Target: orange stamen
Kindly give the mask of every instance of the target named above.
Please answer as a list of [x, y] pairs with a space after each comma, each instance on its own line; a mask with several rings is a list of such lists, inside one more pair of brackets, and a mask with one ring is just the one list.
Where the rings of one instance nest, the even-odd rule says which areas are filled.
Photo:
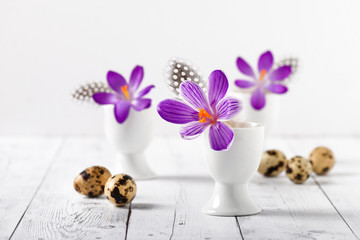
[[128, 86], [126, 85], [122, 86], [121, 85], [121, 89], [127, 99], [131, 98], [129, 97]]
[[267, 72], [264, 68], [263, 70], [261, 70], [259, 79], [261, 80], [259, 81], [263, 81], [263, 79], [264, 79]]
[[206, 122], [206, 118], [211, 119], [209, 120], [213, 121], [213, 117], [204, 109], [199, 109], [199, 122], [204, 123]]

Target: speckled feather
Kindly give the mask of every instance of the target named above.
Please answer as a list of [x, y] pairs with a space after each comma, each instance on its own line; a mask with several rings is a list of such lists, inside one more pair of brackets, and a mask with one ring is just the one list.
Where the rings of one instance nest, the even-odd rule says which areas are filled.
[[287, 66], [291, 66], [291, 73], [287, 78], [283, 80], [285, 84], [291, 81], [296, 73], [297, 73], [299, 64], [298, 65], [299, 61], [297, 58], [293, 58], [291, 57], [289, 58], [285, 58], [281, 60], [276, 63], [273, 69], [277, 69], [279, 67], [287, 65]]
[[177, 97], [178, 97], [180, 92], [180, 88], [179, 88], [181, 83], [187, 80], [194, 82], [200, 86], [203, 90], [205, 93], [207, 90], [207, 85], [200, 74], [199, 74], [194, 66], [189, 63], [184, 61], [184, 60], [176, 58], [171, 58], [173, 59], [169, 60], [167, 69], [165, 74], [166, 78], [166, 82], [169, 87], [170, 91]]
[[91, 102], [95, 103], [92, 98], [92, 97], [95, 93], [102, 92], [110, 92], [112, 91], [108, 85], [107, 83], [103, 82], [91, 82], [93, 83], [89, 83], [82, 85], [75, 89], [73, 93], [72, 94], [72, 98], [78, 101], [85, 102]]

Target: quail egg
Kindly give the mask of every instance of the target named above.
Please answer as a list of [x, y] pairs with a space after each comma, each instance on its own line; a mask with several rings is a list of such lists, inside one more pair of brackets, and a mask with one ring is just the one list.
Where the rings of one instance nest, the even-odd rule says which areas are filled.
[[266, 176], [275, 176], [279, 174], [285, 169], [286, 165], [286, 157], [281, 151], [277, 150], [268, 150], [263, 153], [258, 171], [262, 174]]
[[104, 193], [104, 187], [107, 181], [111, 176], [111, 174], [105, 167], [99, 166], [93, 166], [88, 168], [83, 171], [77, 176], [76, 177], [74, 181], [74, 187], [76, 191], [84, 195], [91, 197], [95, 197], [100, 195]]
[[309, 160], [300, 156], [295, 156], [290, 159], [287, 163], [286, 170], [286, 174], [289, 179], [296, 183], [302, 183], [306, 181], [309, 177], [311, 172], [312, 172], [312, 168], [311, 164]]
[[312, 168], [315, 173], [319, 175], [323, 175], [329, 172], [332, 167], [334, 166], [335, 160], [334, 155], [330, 149], [326, 147], [316, 147], [311, 153], [309, 157], [310, 163], [312, 164]]
[[131, 202], [134, 198], [136, 194], [137, 188], [136, 184], [133, 178], [130, 176], [126, 174], [117, 174], [108, 179], [106, 183], [105, 188], [105, 194], [108, 200], [112, 203], [117, 206], [123, 206]]

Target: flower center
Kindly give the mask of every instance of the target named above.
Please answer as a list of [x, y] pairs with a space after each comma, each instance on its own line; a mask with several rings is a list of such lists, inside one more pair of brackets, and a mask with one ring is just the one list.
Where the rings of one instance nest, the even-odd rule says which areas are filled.
[[259, 79], [261, 80], [259, 81], [263, 81], [267, 72], [264, 68], [263, 70], [261, 70]]
[[129, 99], [130, 97], [129, 98], [128, 86], [126, 85], [122, 86], [121, 85], [121, 89], [126, 98]]
[[206, 119], [208, 119], [212, 122], [214, 122], [214, 118], [204, 109], [199, 109], [199, 122], [204, 123], [206, 122]]

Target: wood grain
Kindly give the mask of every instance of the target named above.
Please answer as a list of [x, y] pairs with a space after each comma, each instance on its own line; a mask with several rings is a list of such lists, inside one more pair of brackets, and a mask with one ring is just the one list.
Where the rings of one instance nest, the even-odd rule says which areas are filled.
[[73, 181], [76, 175], [86, 168], [95, 165], [101, 165], [106, 167], [111, 171], [112, 160], [111, 153], [103, 139], [101, 140], [94, 138], [73, 138], [65, 141], [63, 149], [58, 155], [47, 176], [36, 195], [23, 218], [12, 239], [114, 239], [114, 237], [124, 239], [125, 237], [128, 215], [128, 210], [129, 206], [122, 208], [115, 207], [103, 196], [96, 198], [88, 198], [77, 193], [73, 188]]
[[328, 139], [330, 138], [301, 139], [291, 139], [289, 142], [289, 146], [297, 152], [306, 156], [307, 157], [314, 148], [318, 146], [326, 146], [333, 150], [336, 160], [336, 162], [333, 168], [327, 175], [321, 176], [316, 175], [315, 173], [312, 175], [315, 182], [328, 199], [356, 238], [360, 239], [360, 190], [359, 186], [360, 180], [360, 140], [355, 138], [347, 138]]
[[44, 177], [61, 144], [61, 138], [47, 138], [25, 137], [2, 137], [0, 140], [0, 239], [8, 239], [11, 235], [21, 219]]
[[[288, 179], [284, 172], [280, 175], [272, 178], [264, 177], [257, 173], [253, 179], [250, 188], [256, 201], [263, 210], [262, 214], [246, 217], [238, 217], [242, 230], [245, 239], [345, 239], [355, 239], [353, 235], [326, 197], [318, 187], [311, 177], [303, 184], [295, 184]], [[267, 143], [266, 149], [280, 149], [289, 158], [296, 154], [288, 146], [288, 140], [273, 139]]]
[[180, 190], [176, 205], [176, 215], [172, 239], [242, 239], [240, 230], [234, 217], [217, 217], [205, 215], [201, 211], [202, 208], [210, 198], [214, 186], [214, 182], [210, 176], [205, 160], [203, 151], [203, 135], [199, 139], [188, 141], [180, 139], [175, 139], [171, 141], [172, 151], [176, 156], [176, 162], [179, 173], [178, 182]]
[[211, 195], [213, 188], [213, 181], [209, 174], [202, 151], [203, 139], [188, 141], [177, 138], [158, 138], [154, 140], [147, 152], [150, 164], [159, 175], [158, 179], [150, 181], [137, 181], [138, 193], [132, 204], [122, 208], [118, 208], [109, 203], [104, 196], [97, 198], [88, 198], [80, 195], [73, 189], [72, 182], [76, 175], [87, 167], [94, 165], [102, 165], [112, 170], [114, 155], [104, 138], [82, 138], [70, 137], [64, 140], [57, 138], [0, 138], [0, 239], [8, 239], [14, 230], [13, 239], [179, 239], [359, 239], [360, 231], [360, 193], [358, 185], [360, 180], [360, 140], [356, 138], [295, 138], [272, 139], [267, 143], [266, 149], [275, 148], [281, 150], [289, 157], [296, 155], [307, 156], [313, 148], [319, 145], [329, 146], [334, 152], [337, 159], [335, 167], [328, 175], [319, 177], [315, 175], [303, 184], [294, 184], [282, 173], [279, 177], [268, 178], [256, 173], [250, 184], [250, 190], [255, 200], [264, 211], [259, 215], [243, 217], [215, 217], [202, 214], [201, 209]]
[[175, 178], [169, 179], [165, 176], [174, 176], [177, 170], [174, 164], [174, 160], [169, 149], [169, 141], [166, 139], [155, 139], [147, 152], [147, 156], [148, 160], [155, 172], [159, 175], [157, 179], [149, 181], [137, 181], [138, 193], [131, 205], [131, 212], [127, 237], [128, 240], [135, 239], [155, 239], [159, 240], [164, 239], [170, 239], [172, 233], [176, 196], [179, 190], [179, 188], [175, 181], [171, 181]]
[[[212, 193], [213, 181], [207, 173], [207, 169], [202, 154], [202, 143], [198, 141], [191, 142], [180, 139], [168, 139], [163, 142], [155, 144], [161, 148], [152, 156], [157, 159], [156, 165], [158, 166], [159, 179], [149, 182], [139, 182], [138, 184], [142, 194], [141, 198], [136, 198], [133, 203], [127, 239], [231, 239], [241, 238], [235, 218], [221, 218], [208, 216], [201, 213], [201, 208], [206, 202]], [[144, 209], [137, 207], [139, 203]], [[148, 200], [148, 204], [143, 202]]]

